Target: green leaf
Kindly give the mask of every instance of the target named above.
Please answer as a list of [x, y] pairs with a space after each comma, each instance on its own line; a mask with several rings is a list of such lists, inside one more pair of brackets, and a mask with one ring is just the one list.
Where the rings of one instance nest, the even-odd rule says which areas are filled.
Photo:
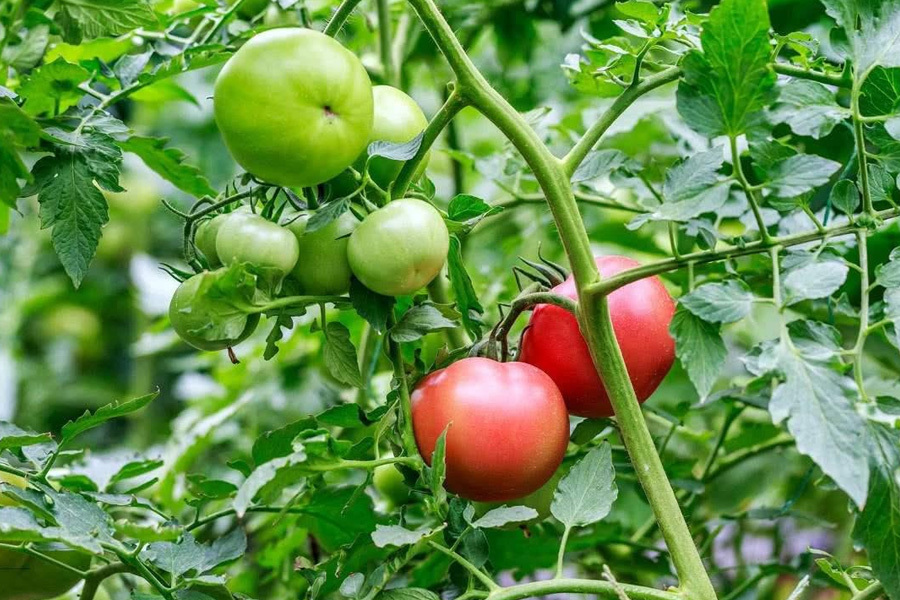
[[376, 547], [383, 548], [389, 546], [395, 546], [400, 547], [414, 544], [423, 539], [431, 533], [430, 529], [426, 527], [412, 531], [397, 525], [391, 525], [387, 526], [378, 524], [371, 537]]
[[831, 191], [830, 198], [832, 206], [837, 210], [845, 214], [850, 215], [854, 214], [860, 205], [860, 196], [859, 191], [855, 183], [849, 180], [839, 180], [833, 187]]
[[396, 342], [403, 343], [415, 341], [432, 332], [455, 328], [458, 324], [444, 316], [433, 304], [423, 304], [410, 308], [390, 331], [390, 338]]
[[126, 401], [112, 403], [99, 408], [93, 413], [87, 411], [80, 417], [74, 421], [69, 421], [62, 429], [59, 445], [61, 448], [66, 446], [79, 435], [89, 430], [99, 426], [110, 420], [124, 416], [138, 411], [145, 407], [158, 396], [159, 391]]
[[499, 207], [493, 207], [480, 198], [466, 194], [459, 194], [450, 201], [448, 208], [448, 216], [450, 220], [463, 223], [481, 219], [501, 212], [503, 209]]
[[610, 445], [606, 442], [591, 450], [588, 454], [572, 467], [559, 483], [551, 505], [551, 511], [554, 517], [564, 524], [567, 528], [592, 524], [605, 518], [609, 513], [618, 495]]
[[815, 155], [799, 154], [778, 162], [768, 170], [768, 180], [766, 184], [779, 198], [793, 198], [810, 191], [828, 182], [829, 178], [841, 168], [840, 163]]
[[58, 59], [35, 70], [23, 81], [19, 94], [24, 100], [24, 110], [31, 115], [39, 115], [50, 112], [60, 113], [75, 105], [84, 95], [78, 86], [90, 79], [90, 73], [84, 68], [79, 65], [68, 63], [63, 58]]
[[789, 82], [781, 88], [778, 101], [769, 115], [774, 123], [787, 123], [795, 134], [819, 139], [829, 134], [835, 126], [849, 117], [848, 110], [838, 105], [833, 91], [821, 83], [796, 79]]
[[8, 449], [14, 449], [37, 444], [52, 443], [52, 439], [49, 433], [36, 433], [22, 429], [11, 423], [0, 421], [0, 451]]
[[106, 200], [98, 187], [114, 192], [122, 191], [118, 184], [119, 168], [122, 158], [121, 152], [109, 136], [96, 132], [89, 132], [77, 136], [54, 130], [61, 143], [55, 145], [55, 155], [42, 158], [33, 167], [32, 174], [38, 194], [42, 228], [52, 228], [51, 238], [54, 248], [70, 278], [77, 288], [86, 274], [100, 238], [102, 226], [108, 222], [108, 209]]
[[719, 177], [718, 172], [725, 160], [721, 147], [716, 147], [711, 150], [693, 155], [668, 170], [662, 192], [664, 203], [658, 206], [650, 218], [654, 220], [668, 220], [684, 222], [706, 213], [715, 212], [727, 201], [732, 182]]
[[205, 196], [216, 196], [216, 191], [202, 174], [199, 169], [184, 162], [186, 157], [183, 152], [175, 148], [166, 148], [167, 139], [132, 136], [125, 141], [119, 144], [124, 151], [133, 153], [141, 158], [145, 164], [165, 179], [186, 193], [199, 198]]
[[246, 550], [247, 540], [242, 528], [236, 528], [226, 535], [217, 538], [208, 545], [198, 543], [189, 532], [185, 532], [177, 542], [166, 541], [151, 543], [141, 553], [141, 557], [167, 573], [180, 577], [192, 572], [197, 576], [201, 575], [220, 565], [242, 557]]
[[391, 297], [381, 295], [368, 289], [355, 278], [352, 277], [349, 294], [351, 303], [355, 311], [370, 324], [375, 331], [383, 334], [387, 329], [387, 325], [395, 300]]
[[591, 151], [576, 170], [571, 179], [572, 183], [579, 183], [592, 180], [598, 177], [607, 175], [616, 170], [624, 168], [629, 169], [637, 169], [639, 166], [620, 150], [610, 149], [603, 149], [601, 150]]
[[306, 466], [307, 456], [306, 452], [301, 448], [289, 455], [273, 459], [256, 468], [240, 487], [234, 500], [233, 505], [238, 517], [243, 517], [247, 510], [253, 503], [258, 494], [267, 486], [286, 473], [293, 475], [302, 473], [302, 469]]
[[332, 202], [317, 210], [309, 219], [306, 224], [305, 233], [311, 233], [320, 230], [338, 218], [350, 208], [350, 199], [344, 198]]
[[808, 263], [787, 271], [783, 279], [783, 285], [785, 293], [785, 303], [789, 305], [810, 299], [816, 299], [828, 297], [837, 291], [844, 284], [849, 268], [845, 263], [835, 260], [823, 260]]
[[701, 286], [679, 300], [680, 304], [696, 316], [708, 322], [715, 323], [730, 323], [738, 321], [746, 317], [750, 312], [754, 299], [753, 293], [743, 281], [737, 280], [729, 280], [724, 282], [707, 284]]
[[525, 506], [503, 506], [490, 510], [471, 524], [478, 528], [495, 528], [502, 527], [508, 524], [513, 523], [525, 522], [538, 517], [538, 512], [533, 508]]
[[39, 142], [40, 129], [33, 119], [13, 102], [7, 98], [0, 98], [0, 203], [15, 209], [17, 199], [20, 193], [20, 189], [17, 179], [31, 181], [31, 175], [27, 167], [16, 149], [17, 147], [26, 148], [36, 147]]
[[874, 574], [881, 583], [891, 600], [900, 597], [900, 525], [900, 482], [897, 475], [900, 468], [900, 434], [896, 429], [870, 421], [871, 473], [867, 501], [855, 524], [854, 537], [863, 543], [867, 551]]
[[367, 152], [370, 157], [381, 157], [398, 161], [407, 161], [413, 158], [418, 151], [423, 139], [424, 131], [412, 139], [403, 143], [397, 143], [385, 141], [375, 141], [368, 146]]
[[878, 64], [885, 67], [900, 67], [900, 2], [895, 0], [822, 0], [827, 12], [846, 32], [854, 65], [854, 76], [860, 78]]
[[92, 39], [105, 36], [117, 36], [141, 27], [154, 25], [157, 21], [154, 11], [147, 0], [57, 0], [58, 11], [55, 19], [62, 29], [64, 41], [71, 43], [81, 43], [82, 39]]
[[687, 54], [682, 62], [684, 77], [678, 88], [677, 97], [678, 111], [690, 127], [709, 138], [721, 135], [736, 136], [763, 123], [762, 110], [772, 99], [776, 76], [771, 66], [768, 10], [765, 0], [723, 0], [710, 14], [702, 29], [701, 38], [702, 52], [695, 50]]
[[303, 516], [297, 525], [307, 528], [327, 552], [336, 552], [342, 547], [359, 540], [367, 539], [376, 527], [376, 515], [371, 498], [364, 493], [358, 493], [358, 486], [330, 486], [315, 490], [309, 502], [303, 508]]
[[429, 478], [428, 482], [436, 503], [441, 506], [446, 500], [447, 494], [444, 488], [444, 483], [446, 475], [446, 465], [445, 461], [446, 453], [446, 439], [449, 427], [444, 430], [438, 439], [431, 457], [424, 457], [430, 460]]
[[857, 392], [854, 382], [822, 363], [804, 360], [783, 342], [776, 351], [777, 364], [785, 379], [774, 391], [768, 407], [775, 423], [787, 422], [788, 429], [796, 440], [798, 451], [808, 456], [851, 497], [858, 506], [865, 505], [868, 482], [868, 456], [865, 441], [865, 423], [853, 406]]
[[36, 66], [44, 56], [49, 40], [49, 27], [45, 25], [40, 25], [29, 28], [23, 39], [19, 44], [7, 46], [2, 53], [2, 61], [20, 72], [24, 72]]
[[462, 320], [464, 326], [471, 336], [478, 340], [482, 336], [483, 325], [480, 316], [484, 313], [484, 309], [480, 303], [462, 257], [461, 243], [458, 237], [451, 235], [448, 256], [448, 275]]
[[377, 600], [441, 600], [436, 593], [426, 589], [418, 588], [392, 588], [382, 592], [377, 596]]
[[656, 23], [660, 16], [660, 10], [651, 2], [647, 0], [628, 0], [624, 2], [616, 2], [616, 9], [623, 14], [651, 24]]
[[307, 417], [288, 424], [278, 429], [261, 434], [254, 442], [252, 450], [252, 457], [257, 466], [274, 459], [286, 456], [293, 452], [293, 442], [300, 432], [318, 427], [315, 418]]
[[357, 352], [350, 338], [350, 333], [346, 326], [337, 322], [331, 322], [326, 325], [326, 340], [324, 346], [324, 355], [325, 365], [331, 375], [340, 381], [357, 388], [362, 388], [365, 384], [359, 369]]
[[719, 376], [728, 354], [717, 325], [708, 322], [699, 318], [684, 308], [678, 308], [671, 322], [670, 331], [676, 343], [676, 354], [701, 398], [705, 400]]

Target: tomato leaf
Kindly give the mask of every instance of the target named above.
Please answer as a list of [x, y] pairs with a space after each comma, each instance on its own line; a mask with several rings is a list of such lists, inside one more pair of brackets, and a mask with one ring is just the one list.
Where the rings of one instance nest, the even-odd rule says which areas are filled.
[[690, 293], [679, 299], [679, 303], [696, 316], [710, 323], [730, 323], [738, 321], [746, 317], [750, 312], [754, 299], [753, 293], [743, 281], [737, 280], [731, 280], [720, 283], [711, 283], [700, 286]]
[[844, 262], [832, 259], [811, 262], [789, 270], [784, 275], [783, 284], [786, 304], [793, 304], [810, 299], [826, 298], [836, 292], [843, 284], [846, 279], [849, 269]]
[[723, 135], [736, 136], [764, 124], [763, 108], [772, 100], [776, 76], [770, 64], [769, 16], [765, 0], [723, 0], [710, 14], [702, 29], [701, 38], [702, 51], [694, 50], [688, 53], [682, 61], [684, 76], [677, 90], [677, 108], [682, 117], [692, 129], [709, 137]]
[[0, 421], [0, 451], [8, 449], [16, 449], [37, 444], [52, 443], [52, 439], [49, 433], [38, 434], [33, 432], [22, 429], [11, 423]]
[[391, 297], [381, 295], [368, 289], [354, 277], [351, 281], [349, 296], [354, 310], [372, 326], [378, 333], [384, 333], [387, 329], [387, 325], [395, 300]]
[[702, 400], [707, 397], [719, 375], [727, 355], [727, 350], [721, 336], [718, 325], [701, 319], [685, 308], [680, 307], [676, 311], [670, 326], [670, 331], [676, 342], [676, 354]]
[[854, 65], [854, 74], [859, 77], [877, 65], [888, 67], [900, 67], [900, 3], [896, 0], [871, 1], [843, 0], [822, 0], [827, 12], [846, 32]]
[[424, 133], [423, 131], [410, 141], [403, 143], [397, 143], [385, 141], [375, 141], [368, 146], [367, 152], [370, 157], [381, 157], [398, 161], [407, 161], [413, 158], [418, 151], [421, 145]]
[[793, 198], [810, 191], [828, 182], [829, 178], [840, 169], [841, 165], [834, 161], [815, 155], [797, 154], [775, 164], [768, 171], [768, 180], [765, 185], [769, 188], [780, 198]]
[[413, 307], [406, 311], [399, 321], [390, 331], [391, 340], [401, 343], [411, 342], [420, 339], [429, 333], [442, 330], [455, 328], [457, 325], [456, 321], [449, 319], [432, 304], [422, 304]]
[[794, 133], [819, 139], [831, 133], [835, 126], [849, 117], [849, 111], [838, 104], [833, 91], [821, 83], [803, 80], [791, 80], [780, 89], [779, 97], [770, 114], [773, 123], [787, 123]]
[[481, 517], [473, 522], [472, 526], [479, 528], [495, 528], [502, 527], [511, 523], [525, 522], [538, 517], [538, 512], [533, 508], [525, 506], [503, 506], [490, 510]]
[[125, 401], [112, 403], [99, 408], [93, 413], [87, 411], [80, 417], [74, 421], [69, 421], [62, 429], [59, 444], [60, 448], [65, 447], [79, 435], [110, 420], [130, 414], [142, 409], [157, 397], [159, 393], [158, 391], [140, 397]]
[[484, 313], [484, 309], [480, 303], [462, 257], [461, 243], [458, 237], [451, 235], [448, 256], [448, 274], [462, 320], [463, 325], [472, 337], [480, 339], [483, 329], [483, 325], [480, 316]]
[[551, 505], [551, 514], [568, 528], [587, 525], [600, 521], [608, 515], [618, 495], [618, 490], [615, 480], [615, 471], [613, 466], [610, 445], [606, 442], [594, 448], [569, 470], [567, 474], [560, 480]]
[[350, 338], [350, 332], [342, 323], [332, 322], [326, 325], [326, 339], [324, 347], [324, 353], [325, 365], [331, 375], [340, 381], [357, 388], [364, 388], [365, 382], [360, 373], [357, 356], [357, 351]]
[[240, 526], [224, 536], [216, 538], [211, 544], [199, 544], [189, 532], [185, 532], [177, 542], [166, 541], [151, 543], [141, 553], [141, 557], [166, 572], [179, 577], [192, 572], [198, 576], [209, 571], [215, 567], [241, 557], [246, 552], [247, 540], [243, 530]]
[[186, 193], [199, 198], [205, 196], [215, 196], [216, 192], [198, 168], [185, 163], [186, 155], [176, 148], [166, 148], [167, 139], [132, 136], [125, 141], [119, 144], [124, 151], [133, 153], [141, 158], [145, 164], [165, 179]]
[[400, 547], [414, 544], [423, 539], [431, 533], [430, 529], [426, 527], [412, 531], [397, 525], [384, 525], [378, 524], [371, 536], [374, 543], [377, 547], [382, 548], [389, 546], [395, 546]]
[[850, 215], [854, 214], [860, 205], [860, 195], [856, 184], [852, 181], [844, 179], [837, 182], [832, 188], [830, 196], [831, 205], [837, 210], [845, 214]]
[[154, 25], [157, 21], [155, 14], [147, 0], [58, 0], [59, 11], [54, 18], [61, 28], [65, 42], [80, 44], [83, 38], [92, 39], [105, 36], [116, 36], [140, 27]]

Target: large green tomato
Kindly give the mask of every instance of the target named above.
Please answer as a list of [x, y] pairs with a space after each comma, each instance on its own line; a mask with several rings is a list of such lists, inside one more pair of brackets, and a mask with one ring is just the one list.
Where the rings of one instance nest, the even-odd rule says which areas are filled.
[[[0, 600], [45, 600], [59, 596], [67, 592], [79, 582], [80, 578], [72, 572], [36, 557], [12, 550], [0, 549], [0, 576], [2, 580], [0, 587]], [[90, 567], [91, 557], [58, 544], [40, 546], [36, 549], [59, 561], [83, 571]], [[6, 473], [0, 473], [0, 480], [18, 487], [25, 488], [25, 482], [22, 478]], [[0, 506], [15, 506], [16, 502], [4, 495], [0, 495]]]
[[[184, 341], [196, 348], [209, 351], [223, 350], [234, 346], [243, 341], [252, 334], [259, 322], [259, 314], [248, 315], [243, 325], [231, 318], [226, 324], [221, 315], [227, 312], [212, 299], [206, 298], [200, 293], [205, 277], [215, 276], [215, 273], [201, 273], [186, 280], [177, 289], [170, 303], [169, 316], [173, 328]], [[215, 331], [215, 336], [210, 336], [210, 330]]]
[[227, 265], [238, 263], [248, 263], [263, 269], [274, 269], [283, 276], [288, 274], [294, 267], [298, 260], [299, 248], [296, 237], [288, 230], [258, 215], [242, 213], [230, 213], [222, 222], [215, 237], [217, 258]]
[[359, 59], [329, 36], [306, 28], [279, 28], [262, 32], [251, 39], [230, 58], [216, 80], [214, 92], [215, 118], [228, 148], [235, 160], [249, 172], [276, 185], [304, 187], [317, 185], [334, 177], [349, 166], [366, 148], [372, 128], [373, 116], [373, 94], [368, 74]]
[[197, 227], [194, 238], [195, 246], [202, 254], [206, 259], [210, 267], [216, 268], [222, 264], [219, 258], [216, 247], [216, 240], [219, 230], [230, 215], [228, 214], [222, 214], [201, 222]]
[[369, 289], [386, 296], [398, 296], [413, 293], [429, 283], [439, 274], [446, 260], [449, 247], [449, 233], [440, 213], [428, 203], [417, 199], [401, 199], [392, 202], [367, 216], [352, 234], [348, 246], [349, 263], [354, 275]]
[[303, 292], [310, 295], [336, 295], [348, 292], [352, 275], [347, 255], [348, 239], [358, 224], [357, 219], [348, 211], [324, 227], [310, 233], [305, 232], [308, 217], [300, 217], [286, 226], [297, 238], [299, 246], [299, 258], [291, 273], [301, 285]]
[[[399, 89], [385, 85], [381, 85], [373, 87], [374, 105], [374, 120], [370, 141], [386, 141], [394, 143], [405, 143], [411, 141], [427, 127], [428, 121], [419, 105], [409, 96]], [[387, 189], [400, 172], [404, 163], [383, 157], [374, 157], [369, 164], [369, 172], [373, 181], [383, 189]], [[430, 158], [430, 153], [421, 163], [415, 175], [416, 179], [422, 175]]]

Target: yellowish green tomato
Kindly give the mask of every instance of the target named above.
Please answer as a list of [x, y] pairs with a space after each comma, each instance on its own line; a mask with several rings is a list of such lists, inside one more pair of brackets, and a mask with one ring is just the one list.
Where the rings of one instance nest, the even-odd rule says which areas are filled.
[[[405, 143], [411, 141], [427, 127], [428, 121], [419, 105], [409, 96], [399, 89], [385, 85], [373, 86], [374, 108], [374, 119], [370, 142], [385, 141], [396, 143]], [[404, 163], [383, 157], [373, 157], [369, 164], [369, 172], [372, 180], [385, 190], [397, 176]], [[430, 157], [430, 153], [420, 164], [415, 176], [416, 179], [423, 174]]]
[[299, 16], [295, 10], [288, 11], [281, 9], [277, 4], [271, 4], [266, 10], [263, 19], [263, 24], [267, 27], [277, 27], [296, 26], [300, 24]]
[[410, 494], [410, 490], [406, 483], [402, 474], [395, 466], [388, 464], [376, 467], [373, 474], [373, 482], [374, 486], [381, 496], [392, 506], [399, 506], [404, 504], [409, 500]]
[[324, 227], [310, 233], [306, 232], [308, 217], [300, 217], [286, 226], [297, 237], [299, 248], [299, 258], [291, 273], [299, 282], [304, 293], [310, 295], [338, 295], [349, 291], [351, 272], [347, 252], [349, 237], [359, 223], [349, 210]]
[[348, 257], [352, 272], [366, 287], [380, 294], [388, 296], [399, 296], [413, 293], [429, 283], [439, 274], [446, 260], [449, 247], [449, 233], [440, 213], [429, 203], [416, 199], [399, 199], [390, 203], [367, 216], [351, 235], [348, 247]]
[[297, 262], [299, 254], [299, 247], [296, 237], [288, 230], [258, 215], [242, 213], [230, 213], [222, 222], [215, 236], [217, 258], [224, 264], [247, 263], [263, 269], [274, 269], [283, 276], [291, 272]]
[[[0, 549], [0, 600], [45, 600], [58, 597], [73, 588], [81, 580], [78, 575], [68, 570], [33, 556], [7, 549]], [[90, 567], [91, 557], [58, 544], [37, 547], [41, 551], [56, 560], [83, 571]], [[25, 488], [25, 480], [15, 475], [0, 472], [0, 481], [22, 488]], [[0, 507], [16, 506], [17, 502], [4, 495], [0, 495]]]
[[372, 129], [373, 111], [372, 87], [367, 72], [357, 57], [332, 38], [311, 29], [289, 27], [268, 30], [255, 36], [237, 51], [225, 65], [215, 82], [214, 97], [215, 119], [231, 154], [243, 168], [262, 179], [278, 185], [303, 187], [317, 185], [334, 177], [349, 166], [365, 150]]
[[[215, 301], [204, 296], [199, 293], [205, 277], [215, 275], [208, 273], [201, 273], [186, 280], [177, 289], [170, 303], [169, 316], [173, 329], [185, 342], [198, 349], [210, 351], [222, 350], [234, 346], [243, 341], [252, 334], [259, 322], [259, 314], [248, 315], [242, 329], [235, 331], [230, 335], [221, 333], [227, 328], [221, 317], [224, 311]], [[217, 335], [210, 335], [214, 330]]]

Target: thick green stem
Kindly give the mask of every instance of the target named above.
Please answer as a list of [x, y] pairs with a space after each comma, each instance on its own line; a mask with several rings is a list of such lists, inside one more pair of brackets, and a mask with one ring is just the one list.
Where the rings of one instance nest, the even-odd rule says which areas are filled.
[[89, 572], [87, 576], [78, 600], [93, 600], [100, 586], [105, 579], [117, 574], [131, 572], [131, 568], [120, 562], [114, 562]]
[[807, 70], [784, 63], [776, 63], [772, 66], [777, 73], [797, 78], [809, 80], [838, 87], [847, 88], [851, 88], [851, 82], [847, 77]]
[[854, 595], [851, 600], [874, 600], [884, 594], [884, 590], [883, 585], [879, 582], [875, 582]]
[[615, 411], [622, 436], [635, 467], [636, 473], [656, 514], [681, 582], [683, 593], [693, 600], [714, 600], [716, 595], [657, 453], [629, 378], [611, 323], [606, 299], [585, 291], [600, 278], [564, 163], [554, 157], [526, 121], [497, 91], [492, 88], [473, 64], [432, 0], [409, 0], [421, 21], [444, 55], [457, 78], [460, 94], [492, 122], [517, 149], [531, 168], [546, 197], [572, 268], [582, 307], [581, 324], [595, 363], [604, 381]]
[[529, 598], [546, 596], [558, 593], [577, 593], [594, 595], [615, 600], [619, 599], [617, 587], [624, 591], [630, 600], [684, 600], [685, 596], [672, 592], [624, 584], [615, 584], [607, 581], [580, 579], [558, 579], [521, 584], [501, 589], [490, 594], [489, 600], [523, 600]]
[[393, 58], [392, 47], [392, 36], [390, 12], [389, 0], [377, 0], [378, 27], [379, 37], [379, 48], [383, 71], [384, 80], [392, 86], [399, 87], [399, 79]]
[[857, 340], [854, 348], [855, 352], [853, 365], [854, 377], [861, 396], [864, 401], [868, 400], [863, 377], [863, 351], [866, 339], [869, 333], [869, 273], [866, 230], [856, 230], [856, 237], [858, 245], [860, 273], [860, 305], [859, 316], [860, 322]]
[[765, 242], [769, 242], [770, 238], [768, 233], [756, 194], [752, 187], [749, 183], [744, 173], [737, 145], [737, 138], [733, 136], [729, 138], [731, 154], [734, 172], [734, 176], [742, 188], [756, 220], [761, 239]]
[[858, 165], [858, 173], [863, 203], [863, 208], [866, 214], [872, 215], [874, 212], [869, 181], [868, 179], [867, 156], [865, 144], [865, 128], [860, 110], [859, 104], [861, 81], [858, 85], [854, 85], [851, 91], [851, 108]]
[[432, 541], [428, 541], [429, 546], [450, 557], [466, 569], [490, 590], [498, 590], [502, 589], [499, 585], [478, 568], [466, 559], [451, 549]]

